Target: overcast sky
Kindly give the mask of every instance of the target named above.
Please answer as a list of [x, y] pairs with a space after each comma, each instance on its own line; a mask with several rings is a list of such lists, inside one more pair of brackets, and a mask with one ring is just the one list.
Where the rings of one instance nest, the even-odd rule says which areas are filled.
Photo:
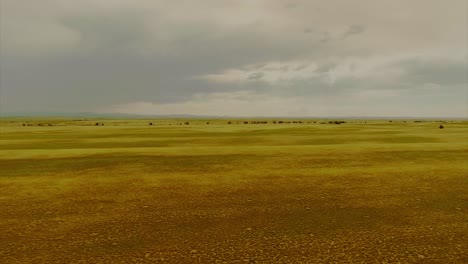
[[380, 116], [467, 117], [468, 84], [467, 51], [467, 0], [326, 0], [276, 0], [185, 0], [0, 0], [1, 6], [1, 112], [102, 112], [149, 114], [177, 114], [255, 116]]

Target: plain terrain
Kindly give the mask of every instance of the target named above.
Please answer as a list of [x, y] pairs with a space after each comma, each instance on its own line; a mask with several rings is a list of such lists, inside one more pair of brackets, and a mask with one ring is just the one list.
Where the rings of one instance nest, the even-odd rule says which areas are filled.
[[255, 263], [468, 263], [468, 121], [432, 121], [416, 122], [412, 120], [348, 120], [343, 124], [328, 124], [328, 120], [304, 120], [288, 123], [244, 124], [247, 120], [155, 120], [41, 119], [12, 118], [0, 120], [0, 263]]

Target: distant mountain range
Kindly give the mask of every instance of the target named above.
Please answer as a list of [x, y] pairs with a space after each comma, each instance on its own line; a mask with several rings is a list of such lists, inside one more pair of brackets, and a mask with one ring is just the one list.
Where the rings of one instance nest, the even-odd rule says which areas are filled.
[[0, 118], [23, 117], [49, 117], [80, 118], [106, 118], [115, 119], [124, 118], [122, 119], [131, 118], [133, 119], [138, 118], [144, 119], [155, 118], [185, 118], [189, 119], [204, 118], [223, 119], [236, 118], [240, 119], [257, 118], [266, 118], [270, 119], [274, 118], [293, 119], [370, 119], [396, 119], [425, 119], [438, 120], [442, 119], [459, 120], [468, 120], [468, 118], [458, 117], [405, 117], [365, 116], [290, 116], [273, 116], [269, 117], [261, 116], [240, 117], [236, 116], [226, 116], [204, 115], [192, 115], [188, 114], [172, 115], [150, 115], [138, 114], [116, 113], [107, 113], [85, 112], [6, 112], [4, 113], [0, 113]]

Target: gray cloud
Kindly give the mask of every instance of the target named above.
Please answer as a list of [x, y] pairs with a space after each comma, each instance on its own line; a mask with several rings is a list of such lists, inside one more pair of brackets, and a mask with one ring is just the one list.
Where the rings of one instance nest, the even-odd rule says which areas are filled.
[[468, 65], [466, 61], [458, 60], [446, 60], [442, 59], [436, 60], [432, 60], [417, 58], [413, 58], [415, 59], [402, 61], [393, 67], [403, 68], [405, 72], [404, 81], [415, 85], [419, 84], [432, 83], [440, 85], [443, 87], [449, 88], [453, 86], [467, 84], [468, 82]]
[[[413, 100], [415, 114], [422, 109], [417, 92], [441, 98], [435, 106], [454, 109], [450, 115], [460, 115], [460, 97], [466, 90], [466, 15], [463, 11], [466, 3], [460, 0], [442, 4], [449, 16], [440, 16], [441, 2], [416, 0], [409, 3], [403, 0], [378, 2], [367, 0], [360, 0], [359, 4], [334, 1], [329, 2], [300, 0], [288, 3], [265, 1], [244, 2], [236, 1], [222, 2], [211, 0], [193, 2], [171, 1], [120, 1], [102, 0], [66, 1], [48, 0], [26, 3], [22, 1], [3, 0], [1, 12], [1, 111], [91, 111], [104, 108], [110, 111], [117, 105], [133, 105], [137, 102], [146, 102], [160, 110], [159, 105], [178, 104], [178, 109], [201, 104], [203, 98], [214, 104], [223, 97], [234, 102], [255, 98], [260, 101], [273, 100], [278, 96], [292, 102], [298, 98], [319, 98], [338, 103], [350, 98], [360, 98], [354, 109], [346, 109], [347, 114], [358, 114], [373, 108], [373, 104], [362, 99], [368, 96], [374, 98], [387, 96], [389, 102]], [[335, 107], [331, 102], [320, 109]], [[258, 109], [262, 113], [266, 112], [268, 104], [264, 104], [265, 109]], [[422, 3], [425, 11], [419, 10]]]
[[257, 73], [253, 73], [250, 75], [248, 77], [249, 80], [260, 80], [264, 75], [264, 73], [262, 72], [255, 72]]
[[296, 3], [289, 3], [285, 5], [285, 8], [294, 8], [298, 7], [298, 4]]
[[366, 28], [364, 25], [351, 25], [345, 33], [344, 31], [342, 38], [346, 38], [350, 36], [360, 34], [364, 32], [365, 32]]

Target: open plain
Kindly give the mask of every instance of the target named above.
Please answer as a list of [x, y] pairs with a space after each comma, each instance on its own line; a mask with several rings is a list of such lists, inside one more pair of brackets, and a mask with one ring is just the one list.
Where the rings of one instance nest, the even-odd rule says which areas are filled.
[[56, 118], [40, 119], [10, 118], [1, 120], [0, 157], [0, 263], [468, 263], [468, 121], [348, 120], [342, 124], [329, 124], [329, 120], [244, 120], [168, 120], [66, 119]]

